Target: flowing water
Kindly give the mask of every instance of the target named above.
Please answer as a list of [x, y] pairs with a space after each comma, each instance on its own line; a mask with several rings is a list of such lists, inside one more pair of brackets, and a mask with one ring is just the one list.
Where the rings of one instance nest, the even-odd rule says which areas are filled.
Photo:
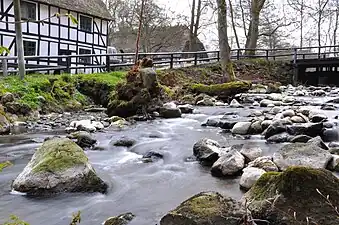
[[[50, 198], [31, 198], [13, 193], [9, 190], [11, 182], [24, 168], [37, 147], [41, 145], [43, 139], [56, 133], [31, 134], [0, 138], [0, 159], [5, 156], [13, 160], [14, 166], [6, 169], [0, 174], [0, 225], [11, 213], [16, 215], [33, 225], [68, 225], [73, 212], [80, 210], [82, 214], [82, 225], [92, 225], [101, 224], [109, 217], [132, 211], [137, 217], [129, 224], [134, 225], [152, 225], [159, 224], [159, 220], [165, 213], [174, 208], [187, 198], [202, 191], [216, 191], [239, 200], [243, 194], [239, 187], [239, 178], [227, 179], [221, 179], [212, 177], [208, 168], [204, 168], [198, 163], [188, 159], [192, 154], [193, 144], [201, 138], [210, 138], [218, 141], [225, 146], [247, 142], [253, 142], [261, 147], [266, 155], [272, 155], [281, 145], [269, 145], [259, 136], [254, 136], [249, 140], [222, 133], [220, 129], [201, 127], [201, 123], [211, 116], [219, 116], [230, 111], [238, 111], [242, 117], [250, 113], [251, 109], [243, 109], [239, 110], [220, 107], [207, 108], [198, 108], [196, 114], [186, 115], [179, 119], [159, 120], [141, 123], [120, 131], [108, 130], [95, 134], [100, 146], [106, 149], [102, 151], [86, 151], [90, 161], [98, 173], [110, 186], [108, 194], [63, 194]], [[137, 144], [131, 148], [113, 147], [112, 142], [124, 136], [137, 140]], [[164, 158], [152, 163], [141, 163], [140, 158], [148, 151], [155, 151], [163, 154]]]

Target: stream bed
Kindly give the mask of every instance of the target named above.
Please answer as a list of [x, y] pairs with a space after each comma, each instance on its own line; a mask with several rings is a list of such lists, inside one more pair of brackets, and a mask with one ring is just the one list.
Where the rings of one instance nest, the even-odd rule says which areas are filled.
[[[109, 217], [131, 212], [137, 216], [129, 225], [152, 225], [159, 224], [160, 218], [184, 200], [202, 191], [216, 191], [239, 200], [243, 194], [239, 187], [239, 177], [232, 179], [223, 179], [212, 177], [209, 168], [205, 168], [195, 161], [189, 160], [193, 153], [193, 144], [202, 138], [210, 138], [219, 142], [225, 146], [250, 142], [261, 147], [265, 155], [271, 155], [280, 148], [283, 144], [266, 144], [264, 139], [259, 135], [246, 139], [221, 132], [221, 129], [201, 126], [202, 123], [212, 116], [220, 116], [227, 112], [237, 111], [240, 116], [245, 117], [255, 109], [232, 109], [224, 107], [198, 107], [194, 114], [183, 115], [180, 119], [160, 119], [148, 122], [139, 122], [135, 125], [119, 131], [107, 129], [102, 132], [95, 133], [94, 137], [98, 140], [98, 146], [105, 149], [101, 151], [86, 151], [90, 161], [96, 170], [99, 176], [109, 184], [108, 194], [81, 194], [77, 193], [63, 194], [49, 198], [31, 198], [11, 192], [10, 187], [11, 183], [27, 164], [36, 148], [42, 144], [44, 138], [55, 135], [67, 135], [61, 131], [55, 131], [47, 133], [39, 133], [0, 137], [0, 161], [4, 156], [13, 161], [14, 166], [4, 169], [0, 176], [0, 224], [6, 220], [12, 213], [33, 225], [68, 225], [72, 214], [80, 209], [82, 218], [81, 225], [99, 225]], [[144, 154], [150, 151], [154, 151], [163, 154], [164, 158], [151, 163], [144, 163], [140, 160]], [[136, 140], [137, 144], [130, 148], [118, 147], [113, 146], [113, 141], [126, 137]], [[337, 112], [325, 112], [332, 119]], [[325, 99], [316, 99], [321, 102]]]

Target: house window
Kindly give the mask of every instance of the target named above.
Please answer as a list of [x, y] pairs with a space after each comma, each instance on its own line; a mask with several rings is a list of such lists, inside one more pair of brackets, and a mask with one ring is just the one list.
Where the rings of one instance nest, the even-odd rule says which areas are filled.
[[[81, 56], [80, 55], [79, 60], [80, 63], [89, 64], [91, 63], [91, 57], [89, 56]], [[91, 50], [87, 49], [84, 49], [80, 48], [79, 51], [79, 55], [86, 54], [91, 54]]]
[[23, 41], [24, 49], [24, 55], [27, 56], [35, 56], [36, 54], [36, 48], [37, 43], [33, 41]]
[[80, 30], [88, 32], [92, 32], [92, 18], [90, 17], [85, 16], [81, 15], [80, 16]]
[[29, 20], [36, 20], [36, 4], [34, 3], [23, 1], [21, 3], [21, 15], [22, 19]]

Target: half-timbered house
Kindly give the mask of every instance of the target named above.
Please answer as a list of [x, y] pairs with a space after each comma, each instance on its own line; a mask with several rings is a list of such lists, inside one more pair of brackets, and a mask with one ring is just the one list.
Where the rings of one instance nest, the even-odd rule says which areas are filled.
[[[108, 34], [108, 28], [111, 17], [109, 12], [105, 4], [102, 0], [21, 0], [21, 8], [22, 20], [27, 22], [22, 23], [22, 27], [24, 43], [24, 56], [48, 56], [65, 55], [88, 54], [103, 54], [107, 52]], [[10, 56], [16, 56], [16, 45], [13, 0], [0, 0], [0, 45], [7, 47], [10, 51]], [[80, 65], [101, 64], [105, 64], [105, 57], [81, 57], [72, 59], [71, 64], [76, 66]], [[58, 59], [48, 59], [44, 60], [32, 60], [27, 64], [32, 64], [54, 66], [63, 65], [66, 60]], [[78, 24], [74, 24], [68, 16], [55, 17], [56, 14], [64, 15], [71, 14], [78, 20]], [[79, 71], [72, 70], [72, 74]], [[85, 70], [79, 72], [87, 72]], [[43, 20], [43, 22], [36, 22]]]

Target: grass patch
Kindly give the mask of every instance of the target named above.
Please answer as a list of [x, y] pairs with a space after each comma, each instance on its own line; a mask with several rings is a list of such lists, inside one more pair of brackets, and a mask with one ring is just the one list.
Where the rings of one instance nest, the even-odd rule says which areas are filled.
[[48, 102], [51, 105], [57, 105], [61, 106], [66, 105], [74, 100], [78, 101], [82, 104], [86, 104], [88, 102], [88, 98], [77, 90], [79, 82], [88, 81], [95, 83], [101, 83], [113, 87], [125, 77], [126, 72], [116, 71], [118, 72], [105, 73], [70, 75], [72, 74], [52, 75], [47, 75], [39, 74], [27, 75], [24, 80], [20, 80], [18, 76], [11, 76], [0, 79], [0, 95], [3, 95], [8, 92], [14, 94], [20, 103], [28, 105], [32, 109], [38, 109]]

